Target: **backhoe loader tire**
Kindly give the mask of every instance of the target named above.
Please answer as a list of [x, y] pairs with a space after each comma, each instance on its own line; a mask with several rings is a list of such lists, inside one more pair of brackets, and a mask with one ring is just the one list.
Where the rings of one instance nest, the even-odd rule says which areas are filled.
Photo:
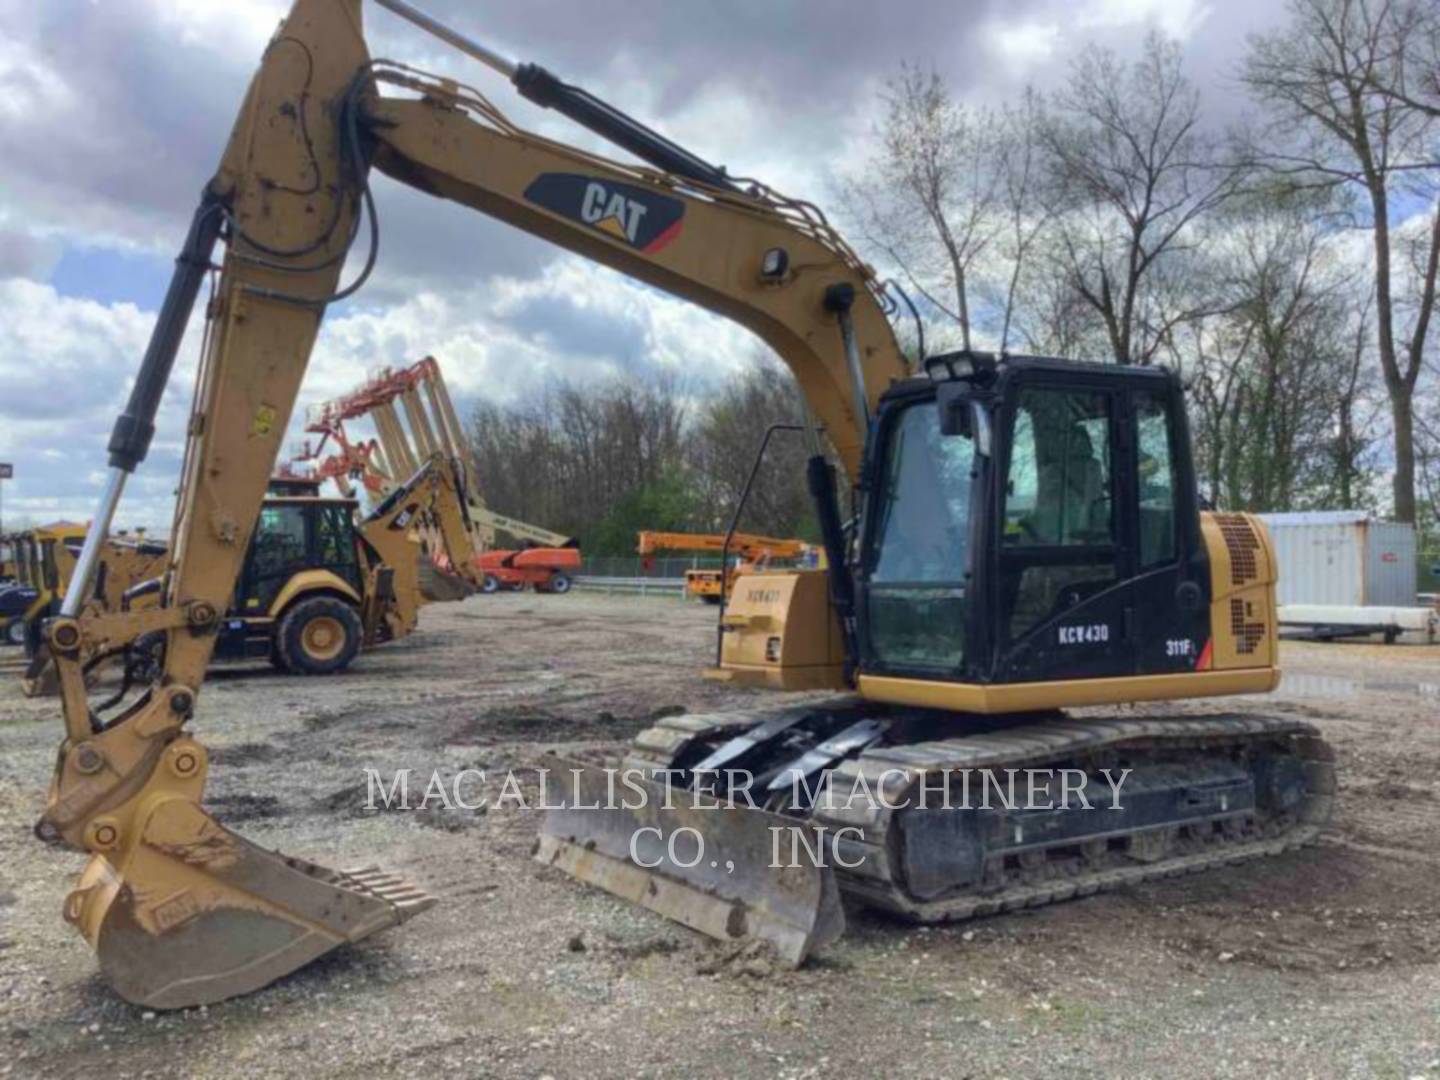
[[281, 619], [276, 642], [280, 657], [286, 668], [296, 674], [316, 675], [339, 672], [348, 666], [360, 648], [363, 630], [359, 615], [351, 605], [342, 600], [328, 596], [320, 596], [300, 601], [290, 608]]
[[13, 618], [5, 625], [3, 639], [5, 644], [10, 646], [23, 647], [26, 640], [26, 628], [24, 619], [18, 616]]
[[481, 587], [481, 592], [485, 594], [492, 594], [497, 593], [500, 589], [500, 583], [498, 578], [493, 575], [486, 574]]

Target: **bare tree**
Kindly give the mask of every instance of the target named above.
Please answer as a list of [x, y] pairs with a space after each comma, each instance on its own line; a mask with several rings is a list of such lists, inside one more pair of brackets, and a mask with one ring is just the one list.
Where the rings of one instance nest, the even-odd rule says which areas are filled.
[[1173, 327], [1205, 310], [1204, 298], [1195, 298], [1195, 306], [1176, 309], [1160, 302], [1156, 289], [1166, 262], [1178, 259], [1188, 250], [1191, 227], [1237, 192], [1242, 172], [1236, 165], [1219, 161], [1217, 142], [1202, 129], [1199, 96], [1183, 74], [1179, 46], [1153, 33], [1146, 40], [1140, 58], [1127, 67], [1110, 51], [1091, 46], [1075, 62], [1067, 87], [1055, 95], [1044, 138], [1053, 183], [1063, 211], [1055, 218], [1060, 252], [1072, 287], [1103, 323], [1110, 352], [1118, 364], [1150, 363]]
[[1002, 185], [1002, 170], [996, 167], [1001, 125], [996, 113], [971, 109], [954, 101], [939, 74], [905, 64], [899, 77], [886, 85], [886, 115], [878, 132], [880, 149], [868, 164], [865, 177], [842, 184], [842, 197], [868, 245], [884, 252], [923, 299], [959, 327], [964, 348], [971, 348], [973, 325], [971, 272], [1000, 227], [995, 214]]
[[577, 536], [591, 549], [619, 555], [633, 550], [635, 529], [688, 527], [694, 503], [684, 448], [689, 422], [687, 399], [672, 379], [621, 376], [601, 385], [581, 387], [558, 380], [524, 401], [504, 406], [484, 401], [473, 412], [470, 435], [480, 473], [481, 494], [497, 511]]
[[1233, 509], [1284, 510], [1331, 503], [1338, 493], [1351, 506], [1364, 487], [1361, 476], [1368, 448], [1367, 386], [1358, 368], [1363, 351], [1365, 306], [1356, 300], [1355, 277], [1310, 200], [1247, 198], [1211, 223], [1206, 236], [1208, 282], [1189, 282], [1213, 298], [1217, 309], [1184, 323], [1184, 332], [1166, 338], [1165, 357], [1182, 372], [1192, 403], [1202, 472], [1215, 503]]
[[[767, 352], [757, 352], [749, 367], [701, 404], [689, 447], [693, 470], [702, 498], [707, 530], [722, 530], [729, 522], [738, 504], [765, 430], [775, 424], [794, 424], [799, 417], [800, 395], [792, 375]], [[771, 535], [817, 537], [812, 501], [805, 482], [805, 465], [810, 443], [797, 432], [779, 432], [771, 441], [745, 510], [742, 528]]]
[[[1394, 513], [1399, 521], [1416, 522], [1415, 390], [1424, 364], [1440, 266], [1440, 205], [1436, 205], [1437, 152], [1440, 112], [1423, 99], [1435, 72], [1418, 70], [1417, 58], [1426, 55], [1415, 43], [1433, 42], [1439, 15], [1433, 3], [1404, 0], [1291, 0], [1291, 23], [1281, 31], [1252, 39], [1241, 77], [1272, 117], [1255, 156], [1292, 186], [1357, 191], [1366, 210], [1359, 221], [1372, 232], [1377, 356], [1390, 402], [1395, 454]], [[1430, 203], [1429, 220], [1405, 237], [1395, 237], [1397, 204], [1402, 194]]]
[[1032, 254], [1041, 240], [1054, 215], [1053, 205], [1041, 196], [1044, 181], [1042, 134], [1045, 121], [1043, 103], [1033, 88], [1027, 87], [1019, 105], [1004, 109], [996, 154], [1005, 226], [997, 244], [999, 259], [1010, 268], [1004, 283], [1003, 299], [998, 305], [1002, 314], [998, 337], [1000, 352], [1007, 352], [1022, 283]]

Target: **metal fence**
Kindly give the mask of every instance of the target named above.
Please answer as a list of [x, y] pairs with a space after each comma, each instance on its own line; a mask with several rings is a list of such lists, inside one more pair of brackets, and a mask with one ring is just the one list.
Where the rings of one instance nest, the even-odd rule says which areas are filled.
[[574, 579], [574, 587], [588, 591], [602, 592], [608, 594], [621, 593], [678, 598], [685, 598], [684, 579], [679, 577], [613, 576], [583, 575]]
[[581, 576], [665, 579], [682, 580], [686, 571], [692, 569], [720, 569], [721, 561], [718, 557], [690, 556], [653, 557], [630, 556], [610, 556], [586, 557], [577, 573]]

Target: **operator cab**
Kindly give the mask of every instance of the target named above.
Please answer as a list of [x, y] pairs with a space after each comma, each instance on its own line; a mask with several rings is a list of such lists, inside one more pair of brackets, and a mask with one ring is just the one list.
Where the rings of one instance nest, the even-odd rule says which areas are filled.
[[855, 579], [858, 657], [861, 675], [971, 683], [1024, 683], [1192, 671], [1209, 637], [1209, 576], [1180, 383], [1170, 370], [1022, 357], [995, 358], [967, 351], [929, 359], [926, 377], [897, 383], [881, 399], [865, 463], [862, 526]]
[[358, 535], [354, 523], [355, 501], [346, 499], [285, 497], [266, 499], [236, 590], [236, 614], [268, 613], [282, 588], [297, 574], [309, 570], [329, 570], [360, 592], [362, 582], [358, 551]]

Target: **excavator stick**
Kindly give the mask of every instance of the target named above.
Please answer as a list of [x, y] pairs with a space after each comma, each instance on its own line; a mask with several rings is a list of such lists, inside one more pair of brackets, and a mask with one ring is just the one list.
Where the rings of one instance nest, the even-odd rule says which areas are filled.
[[[841, 936], [845, 923], [834, 873], [827, 867], [803, 854], [820, 848], [809, 825], [792, 818], [667, 785], [641, 776], [640, 771], [565, 762], [555, 773], [570, 776], [557, 807], [546, 809], [535, 858], [574, 877], [722, 941], [757, 940], [768, 942], [782, 959], [797, 967], [808, 955]], [[798, 829], [809, 843], [794, 835]]]
[[[258, 847], [225, 828], [202, 809], [206, 753], [187, 733], [224, 612], [258, 518], [264, 491], [326, 304], [334, 299], [367, 179], [363, 153], [342, 138], [343, 115], [353, 115], [368, 60], [361, 31], [360, 0], [296, 0], [252, 84], [219, 170], [201, 199], [131, 396], [109, 443], [111, 471], [58, 617], [48, 627], [64, 707], [65, 735], [38, 837], [91, 855], [78, 885], [67, 898], [63, 913], [96, 950], [104, 976], [124, 998], [149, 1008], [176, 1008], [210, 1003], [259, 988], [336, 948], [401, 922], [434, 903], [424, 892], [378, 870], [334, 871]], [[117, 615], [86, 608], [105, 536], [128, 475], [144, 459], [183, 331], [222, 232], [228, 247], [209, 315], [211, 332], [202, 358], [163, 601], [153, 613]], [[163, 666], [145, 693], [116, 716], [101, 719], [87, 701], [83, 667], [87, 650], [108, 642], [126, 619], [166, 634]]]

